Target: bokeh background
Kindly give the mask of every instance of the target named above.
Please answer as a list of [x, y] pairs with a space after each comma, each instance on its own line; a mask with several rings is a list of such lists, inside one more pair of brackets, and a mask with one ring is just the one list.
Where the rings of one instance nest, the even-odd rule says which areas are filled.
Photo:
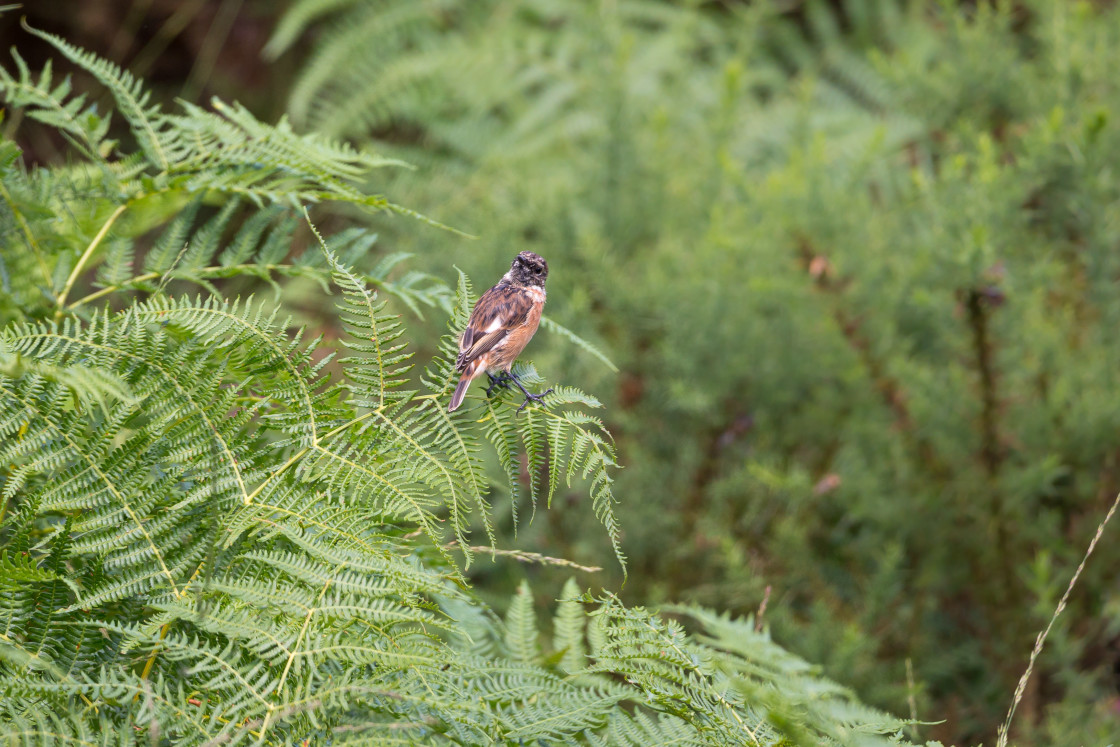
[[[1111, 2], [1052, 2], [561, 0], [36, 0], [0, 17], [0, 39], [40, 68], [48, 49], [18, 28], [20, 16], [143, 76], [165, 101], [238, 100], [268, 122], [286, 115], [297, 130], [323, 132], [413, 164], [376, 177], [388, 197], [475, 238], [407, 219], [321, 212], [321, 223], [368, 225], [379, 233], [376, 254], [411, 253], [402, 269], [427, 271], [452, 283], [458, 265], [483, 289], [525, 248], [550, 261], [548, 313], [607, 353], [617, 373], [560, 335], [540, 334], [526, 353], [549, 381], [574, 383], [601, 398], [624, 465], [616, 489], [631, 573], [620, 595], [635, 605], [687, 600], [741, 614], [760, 611], [777, 639], [874, 704], [923, 721], [916, 734], [950, 744], [991, 744], [1033, 645], [1120, 486], [1120, 13]], [[1105, 745], [1120, 736], [1120, 527], [1110, 527], [1049, 639], [1021, 705], [1012, 742], [1021, 745]], [[580, 490], [516, 527], [507, 522], [501, 543], [604, 567], [580, 584], [619, 589], [621, 574]], [[559, 572], [484, 563], [471, 569], [482, 593], [504, 600], [523, 573], [548, 577], [535, 588], [560, 588]], [[2, 122], [34, 161], [54, 162], [65, 149], [15, 117]], [[332, 334], [333, 301], [312, 287], [296, 291], [304, 319]], [[414, 340], [423, 361], [447, 324], [429, 311]]]

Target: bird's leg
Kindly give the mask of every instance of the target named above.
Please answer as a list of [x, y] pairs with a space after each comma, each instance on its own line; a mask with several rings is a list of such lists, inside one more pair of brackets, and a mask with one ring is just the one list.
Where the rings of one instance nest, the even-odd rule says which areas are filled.
[[506, 374], [520, 390], [526, 398], [517, 411], [518, 414], [528, 405], [529, 401], [541, 402], [547, 394], [552, 393], [554, 389], [550, 388], [542, 393], [536, 394], [530, 393], [522, 384], [516, 375], [511, 372], [506, 372]]
[[499, 387], [508, 389], [510, 378], [507, 373], [503, 371], [496, 378], [487, 371], [487, 376], [490, 382], [490, 386], [485, 390], [488, 397], [493, 393], [494, 389]]

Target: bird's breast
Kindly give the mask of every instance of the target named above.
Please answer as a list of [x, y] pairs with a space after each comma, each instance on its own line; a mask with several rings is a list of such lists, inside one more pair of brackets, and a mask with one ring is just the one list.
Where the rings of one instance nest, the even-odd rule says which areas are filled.
[[502, 369], [508, 370], [514, 361], [527, 345], [537, 330], [541, 317], [544, 293], [535, 289], [525, 291], [532, 296], [534, 301], [523, 323], [510, 330], [504, 342], [493, 351], [489, 364], [492, 370]]

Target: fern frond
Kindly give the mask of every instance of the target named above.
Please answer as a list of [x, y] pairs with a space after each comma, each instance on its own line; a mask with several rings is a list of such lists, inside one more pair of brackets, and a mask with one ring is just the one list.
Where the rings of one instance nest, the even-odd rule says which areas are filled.
[[[905, 724], [897, 718], [859, 703], [849, 690], [820, 677], [815, 668], [800, 658], [776, 646], [767, 632], [757, 630], [752, 619], [740, 619], [701, 608], [670, 606], [665, 611], [683, 615], [699, 624], [695, 639], [705, 652], [711, 652], [714, 668], [730, 680], [732, 688], [744, 698], [764, 705], [773, 713], [796, 712], [801, 714], [801, 725], [780, 724], [786, 730], [796, 729], [805, 741], [825, 741], [842, 745], [860, 739], [871, 744], [886, 742], [871, 735], [888, 735], [900, 732]], [[783, 682], [783, 687], [774, 688], [770, 683]]]
[[377, 294], [350, 268], [342, 264], [312, 226], [333, 271], [334, 283], [342, 289], [344, 304], [339, 307], [343, 325], [352, 339], [345, 344], [360, 355], [349, 359], [348, 376], [358, 387], [356, 404], [377, 411], [411, 398], [414, 393], [396, 391], [408, 382], [406, 375], [412, 366], [408, 362], [411, 356], [398, 341], [402, 333], [402, 327], [397, 318], [384, 313], [386, 302], [377, 300]]
[[142, 82], [133, 77], [129, 72], [106, 60], [70, 44], [58, 36], [31, 28], [24, 23], [24, 29], [47, 42], [74, 63], [87, 71], [109, 90], [116, 101], [119, 110], [129, 123], [143, 152], [150, 163], [162, 170], [168, 170], [173, 157], [166, 147], [165, 136], [161, 131], [165, 128], [158, 106], [150, 103], [150, 94], [144, 90]]
[[565, 582], [558, 604], [553, 624], [553, 650], [560, 655], [559, 664], [560, 668], [570, 674], [583, 670], [586, 665], [585, 627], [586, 619], [583, 604], [579, 601], [580, 589], [572, 577]]
[[540, 658], [537, 624], [531, 591], [527, 582], [522, 581], [510, 606], [505, 621], [505, 645], [510, 657], [515, 661], [523, 663], [534, 663]]
[[268, 57], [276, 57], [288, 48], [307, 24], [320, 16], [334, 12], [349, 5], [353, 5], [361, 0], [307, 0], [292, 6], [281, 20], [274, 32], [272, 37], [266, 45], [264, 52]]
[[12, 106], [26, 108], [29, 116], [68, 135], [86, 157], [92, 159], [106, 156], [113, 143], [106, 140], [111, 121], [109, 116], [101, 117], [92, 105], [86, 106], [86, 97], [80, 94], [72, 95], [72, 86], [68, 77], [55, 85], [52, 67], [49, 60], [44, 66], [37, 80], [22, 57], [13, 48], [12, 55], [18, 74], [14, 75], [0, 67], [0, 91]]
[[[404, 164], [315, 135], [297, 135], [284, 120], [273, 126], [262, 123], [241, 106], [213, 100], [213, 113], [183, 101], [183, 114], [166, 114], [154, 103], [142, 83], [116, 65], [72, 45], [53, 34], [29, 28], [29, 32], [49, 43], [70, 61], [89, 72], [110, 91], [140, 146], [144, 166], [138, 170], [136, 162], [126, 156], [109, 163], [111, 143], [104, 141], [108, 123], [91, 112], [83, 114], [84, 98], [71, 98], [68, 82], [52, 88], [49, 68], [36, 83], [23, 60], [16, 55], [17, 76], [5, 71], [0, 78], [0, 90], [14, 105], [30, 107], [34, 116], [77, 137], [88, 160], [102, 165], [117, 190], [132, 202], [154, 194], [181, 191], [197, 195], [216, 192], [247, 199], [256, 204], [286, 203], [294, 207], [302, 203], [335, 200], [375, 209], [393, 209], [439, 225], [427, 218], [360, 189], [362, 177], [371, 170]], [[147, 179], [137, 179], [145, 171]]]
[[727, 744], [761, 744], [778, 736], [762, 715], [756, 712], [735, 693], [714, 666], [711, 654], [689, 641], [682, 626], [675, 621], [662, 619], [640, 608], [624, 608], [613, 596], [607, 595], [593, 615], [601, 619], [604, 638], [591, 652], [596, 662], [586, 669], [590, 672], [616, 672], [645, 693], [654, 707], [689, 722], [703, 732], [710, 732], [714, 740]]
[[568, 328], [546, 316], [541, 317], [541, 326], [546, 330], [559, 335], [590, 354], [601, 362], [611, 371], [617, 373], [619, 369], [600, 349]]
[[108, 410], [108, 398], [114, 398], [123, 402], [134, 402], [135, 398], [128, 384], [119, 377], [105, 370], [79, 364], [60, 366], [29, 359], [8, 351], [2, 339], [0, 339], [0, 374], [16, 380], [26, 375], [33, 374], [65, 386], [78, 398], [98, 404], [104, 410]]

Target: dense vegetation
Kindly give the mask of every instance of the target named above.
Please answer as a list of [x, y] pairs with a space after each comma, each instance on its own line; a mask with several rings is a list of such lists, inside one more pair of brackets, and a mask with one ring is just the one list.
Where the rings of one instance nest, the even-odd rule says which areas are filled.
[[[0, 288], [0, 734], [8, 744], [665, 744], [891, 744], [904, 723], [865, 706], [775, 644], [757, 623], [690, 606], [669, 608], [662, 616], [623, 604], [610, 591], [584, 592], [572, 579], [561, 589], [547, 645], [543, 646], [529, 585], [523, 583], [502, 619], [477, 596], [464, 574], [480, 553], [579, 569], [573, 562], [496, 546], [490, 482], [503, 484], [513, 510], [545, 510], [560, 487], [581, 485], [623, 569], [613, 492], [615, 448], [594, 411], [600, 403], [573, 387], [557, 383], [547, 403], [520, 414], [517, 400], [475, 394], [458, 413], [447, 413], [456, 338], [448, 333], [413, 385], [404, 322], [386, 304], [447, 318], [452, 332], [464, 327], [472, 288], [461, 273], [456, 292], [416, 272], [388, 278], [400, 256], [371, 261], [377, 236], [363, 227], [321, 237], [304, 253], [292, 248], [307, 203], [329, 202], [404, 213], [410, 212], [358, 188], [358, 180], [391, 164], [376, 155], [260, 122], [241, 107], [214, 100], [211, 112], [184, 102], [179, 113], [165, 113], [130, 75], [56, 37], [29, 29], [106, 86], [135, 146], [109, 138], [110, 120], [49, 67], [33, 72], [16, 51], [12, 70], [0, 71], [0, 95], [29, 121], [64, 136], [73, 156], [66, 164], [27, 169], [13, 141], [0, 143]], [[336, 345], [309, 339], [282, 317], [285, 286], [303, 278], [333, 297], [344, 337]], [[273, 285], [273, 299], [230, 297], [240, 278]], [[598, 351], [552, 322], [556, 340], [573, 351]], [[485, 529], [481, 545], [472, 546], [471, 520]], [[522, 364], [521, 376], [538, 381], [532, 365]]]
[[[947, 722], [926, 732], [954, 742], [992, 742], [1028, 653], [1120, 485], [1120, 344], [1118, 326], [1120, 154], [1120, 13], [1086, 3], [1046, 2], [964, 4], [853, 0], [832, 6], [807, 2], [796, 14], [768, 4], [566, 3], [337, 3], [320, 19], [312, 2], [296, 3], [268, 51], [313, 22], [321, 35], [293, 89], [289, 109], [295, 126], [376, 143], [420, 167], [388, 182], [395, 197], [481, 237], [474, 243], [392, 226], [385, 243], [418, 254], [434, 272], [449, 255], [474, 275], [495, 273], [510, 247], [533, 249], [553, 262], [552, 312], [608, 350], [623, 372], [617, 377], [556, 345], [539, 346], [539, 368], [602, 393], [625, 469], [617, 482], [625, 548], [633, 563], [625, 597], [643, 602], [684, 599], [746, 613], [771, 592], [766, 615], [779, 639], [873, 701], [905, 713], [912, 693], [920, 718]], [[1117, 735], [1117, 548], [1107, 541], [1092, 562], [1029, 687], [1018, 733], [1022, 744], [1102, 744]], [[566, 557], [606, 557], [583, 511], [566, 511], [520, 535], [526, 544]]]
[[[806, 671], [801, 656], [875, 706], [937, 724], [907, 726], [907, 735], [959, 744], [993, 743], [1030, 650], [1120, 487], [1120, 251], [1120, 9], [1086, 2], [946, 3], [863, 0], [796, 4], [615, 1], [294, 0], [263, 53], [297, 75], [270, 88], [244, 86], [260, 107], [286, 108], [291, 125], [271, 128], [234, 105], [145, 126], [134, 94], [116, 96], [127, 130], [4, 87], [5, 105], [39, 107], [40, 121], [7, 128], [25, 143], [34, 127], [68, 133], [67, 161], [29, 173], [6, 142], [1, 315], [6, 327], [0, 383], [45, 409], [37, 427], [16, 408], [3, 430], [4, 562], [18, 589], [2, 608], [22, 647], [0, 649], [17, 716], [48, 700], [80, 730], [125, 722], [235, 738], [284, 740], [333, 731], [335, 738], [570, 740], [653, 743], [671, 733], [719, 744], [764, 721], [758, 740], [858, 742], [859, 723], [884, 732], [900, 728]], [[1120, 551], [1105, 535], [1033, 670], [1011, 735], [1014, 745], [1107, 744], [1119, 733]], [[549, 328], [528, 349], [536, 369], [568, 399], [521, 416], [474, 393], [472, 413], [446, 420], [434, 406], [448, 385], [447, 344], [471, 294], [451, 266], [483, 285], [524, 248], [549, 259]], [[367, 340], [384, 312], [362, 311], [373, 289], [399, 313], [420, 367], [385, 377], [371, 361], [401, 342]], [[78, 461], [136, 480], [138, 518], [113, 525], [121, 500], [88, 486]], [[422, 668], [361, 658], [390, 640], [419, 655]], [[341, 316], [357, 349], [342, 363], [327, 359]], [[544, 621], [555, 615], [552, 646], [539, 647], [526, 575]], [[172, 367], [193, 371], [192, 405], [165, 385]], [[670, 606], [660, 618], [638, 610], [679, 602], [734, 614], [740, 623]], [[329, 338], [309, 344], [280, 321], [289, 312]], [[222, 299], [253, 291], [254, 278], [280, 288], [247, 306]], [[312, 616], [328, 582], [345, 614]], [[314, 202], [325, 250], [295, 206]], [[343, 671], [367, 694], [327, 695]], [[605, 569], [594, 574], [557, 561], [527, 565], [535, 552]], [[467, 563], [451, 539], [500, 557]], [[388, 474], [414, 501], [368, 483]], [[255, 682], [256, 702], [228, 679], [235, 671]], [[50, 426], [78, 434], [73, 448], [45, 435]], [[180, 136], [166, 164], [151, 143]], [[251, 326], [205, 322], [218, 308]], [[754, 633], [756, 617], [774, 636], [794, 657]], [[312, 653], [304, 629], [332, 642]], [[477, 238], [425, 224], [411, 210]]]

